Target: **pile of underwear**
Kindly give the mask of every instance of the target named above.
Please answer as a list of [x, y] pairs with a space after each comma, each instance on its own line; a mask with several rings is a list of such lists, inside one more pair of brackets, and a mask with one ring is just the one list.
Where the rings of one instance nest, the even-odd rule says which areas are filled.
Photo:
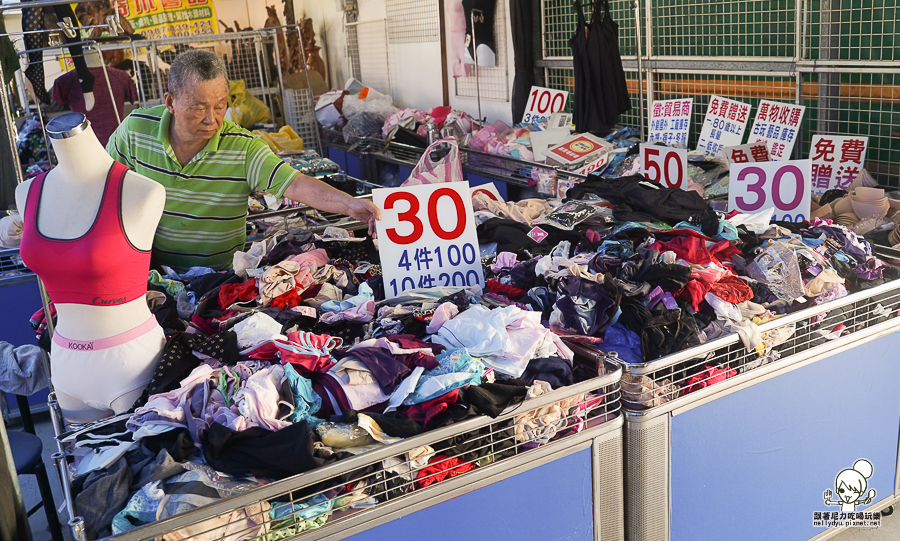
[[[428, 431], [484, 415], [496, 418], [508, 408], [593, 376], [573, 362], [573, 352], [541, 322], [537, 312], [497, 302], [479, 289], [448, 288], [413, 292], [385, 301], [377, 252], [371, 238], [356, 239], [330, 229], [320, 238], [301, 231], [260, 242], [235, 256], [235, 270], [222, 273], [196, 267], [184, 273], [150, 271], [151, 310], [170, 338], [148, 389], [128, 413], [65, 437], [75, 457], [75, 509], [85, 519], [89, 539], [116, 534]], [[521, 407], [521, 413], [422, 447], [303, 490], [305, 497], [266, 501], [170, 534], [167, 538], [275, 539], [323, 525], [331, 517], [398, 497], [610, 420], [616, 414], [599, 393], [581, 392], [539, 408]]]
[[[663, 188], [638, 176], [609, 179], [593, 176], [569, 190], [569, 199], [546, 215], [524, 212], [526, 202], [475, 204], [481, 246], [497, 252], [486, 270], [488, 298], [541, 312], [541, 319], [552, 331], [568, 340], [591, 343], [603, 351], [614, 351], [625, 363], [647, 363], [735, 332], [748, 353], [727, 364], [686, 363], [684, 370], [672, 369], [669, 382], [657, 377], [624, 375], [623, 388], [629, 407], [652, 407], [778, 359], [781, 350], [799, 346], [795, 335], [819, 334], [816, 340], [805, 338], [804, 347], [813, 347], [853, 330], [848, 307], [763, 334], [758, 328], [761, 323], [897, 279], [900, 271], [877, 257], [870, 242], [847, 227], [819, 219], [804, 223], [770, 222], [771, 211], [754, 214], [717, 213], [695, 192]], [[875, 306], [880, 318], [895, 317], [896, 302]]]
[[[163, 357], [145, 393], [130, 412], [66, 438], [76, 452], [75, 512], [85, 517], [90, 538], [117, 533], [407, 438], [484, 414], [496, 418], [509, 407], [588, 378], [566, 343], [577, 342], [617, 353], [623, 363], [646, 363], [736, 332], [745, 354], [730, 364], [693, 364], [667, 379], [625, 376], [621, 386], [632, 407], [652, 407], [773, 361], [801, 333], [819, 332], [811, 347], [839, 336], [846, 329], [832, 315], [760, 333], [760, 323], [899, 278], [900, 272], [875, 256], [871, 243], [845, 227], [818, 218], [811, 223], [770, 222], [771, 213], [725, 215], [714, 211], [697, 193], [664, 188], [638, 177], [591, 179], [572, 188], [566, 201], [527, 200], [507, 203], [474, 198], [486, 287], [413, 290], [387, 300], [375, 241], [330, 228], [320, 238], [303, 231], [279, 232], [235, 255], [233, 270], [151, 271], [148, 303], [169, 337]], [[197, 525], [198, 538], [280, 539], [288, 527], [292, 535], [324, 524], [330, 517], [401, 496], [610, 419], [601, 396], [583, 392], [534, 411], [520, 405], [521, 413], [496, 424], [418, 448], [363, 469], [307, 488], [289, 502], [273, 499]], [[881, 306], [883, 318], [896, 317], [897, 305]], [[187, 530], [172, 534], [171, 540], [193, 534]]]

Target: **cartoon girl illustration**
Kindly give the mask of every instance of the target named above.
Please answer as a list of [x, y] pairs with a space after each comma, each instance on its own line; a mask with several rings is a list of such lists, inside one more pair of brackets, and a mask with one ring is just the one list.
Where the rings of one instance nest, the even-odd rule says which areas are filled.
[[876, 493], [874, 489], [870, 490], [864, 499], [860, 497], [866, 492], [867, 484], [866, 479], [871, 477], [873, 470], [872, 464], [865, 459], [859, 459], [853, 465], [853, 469], [844, 469], [836, 476], [835, 485], [838, 496], [838, 500], [830, 501], [833, 494], [830, 488], [824, 492], [825, 505], [841, 505], [841, 512], [855, 512], [857, 505], [865, 505], [870, 504]]

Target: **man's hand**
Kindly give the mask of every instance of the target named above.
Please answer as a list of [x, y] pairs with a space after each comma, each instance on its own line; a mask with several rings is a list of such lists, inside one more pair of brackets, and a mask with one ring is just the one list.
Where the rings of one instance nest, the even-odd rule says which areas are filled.
[[376, 206], [372, 201], [364, 199], [354, 199], [348, 203], [348, 210], [347, 214], [351, 217], [361, 222], [367, 223], [369, 235], [374, 238], [376, 235], [375, 221], [381, 219], [381, 209]]

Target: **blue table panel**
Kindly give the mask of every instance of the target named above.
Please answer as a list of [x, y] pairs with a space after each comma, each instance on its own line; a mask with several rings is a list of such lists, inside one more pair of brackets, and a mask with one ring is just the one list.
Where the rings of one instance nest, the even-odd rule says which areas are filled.
[[346, 166], [345, 170], [346, 174], [352, 177], [363, 180], [372, 180], [365, 178], [362, 174], [362, 164], [361, 157], [357, 155], [346, 153]]
[[343, 150], [331, 147], [326, 147], [327, 157], [331, 160], [338, 164], [342, 171], [346, 171], [347, 163], [346, 159], [347, 153]]
[[[42, 307], [39, 289], [36, 278], [30, 281], [9, 286], [0, 287], [0, 304], [3, 308], [3, 318], [0, 327], [0, 341], [5, 341], [16, 347], [27, 344], [37, 344], [35, 333], [29, 322], [30, 317]], [[45, 388], [30, 396], [29, 401], [32, 407], [47, 403], [48, 388]], [[18, 407], [14, 395], [6, 394], [7, 403], [11, 411], [17, 411]]]
[[404, 181], [409, 178], [412, 174], [413, 168], [408, 166], [403, 165], [399, 165], [398, 177]]
[[593, 539], [593, 514], [591, 450], [586, 449], [450, 500], [384, 524], [351, 537], [355, 541], [444, 541], [450, 539], [467, 540], [516, 541], [588, 541]]
[[[824, 531], [824, 527], [813, 527], [813, 512], [841, 512], [840, 506], [825, 506], [823, 493], [829, 489], [836, 494], [835, 477], [863, 457], [874, 466], [866, 490], [876, 489], [875, 502], [894, 493], [900, 425], [900, 393], [896, 390], [900, 375], [900, 334], [894, 333], [713, 401], [671, 419], [671, 541], [718, 540], [806, 540]], [[855, 511], [862, 511], [869, 506], [859, 505]]]

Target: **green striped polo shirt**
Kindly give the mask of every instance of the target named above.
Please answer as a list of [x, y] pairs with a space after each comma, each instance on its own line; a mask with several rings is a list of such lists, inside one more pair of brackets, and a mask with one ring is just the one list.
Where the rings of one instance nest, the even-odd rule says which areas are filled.
[[183, 168], [179, 163], [169, 141], [169, 127], [172, 116], [164, 104], [153, 108], [135, 110], [126, 118], [109, 139], [106, 150], [113, 158], [137, 172], [162, 184], [167, 192], [165, 207], [153, 243], [153, 259], [178, 271], [193, 266], [204, 266], [219, 269], [231, 267], [234, 253], [243, 247], [246, 237], [246, 219], [248, 212], [248, 194], [252, 191], [265, 191], [280, 199], [290, 183], [299, 173], [277, 157], [264, 142], [248, 131], [227, 120], [204, 148]]

